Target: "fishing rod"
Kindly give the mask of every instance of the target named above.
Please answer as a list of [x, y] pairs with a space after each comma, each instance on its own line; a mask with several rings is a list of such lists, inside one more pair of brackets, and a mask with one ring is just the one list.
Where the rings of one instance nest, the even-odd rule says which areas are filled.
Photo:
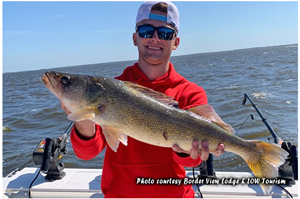
[[247, 100], [248, 99], [252, 105], [252, 106], [256, 111], [262, 120], [262, 121], [266, 126], [269, 131], [274, 139], [274, 143], [278, 144], [282, 144], [283, 142], [283, 141], [274, 131], [269, 124], [266, 118], [265, 118], [257, 107], [256, 105], [248, 95], [247, 93], [244, 93], [244, 99], [242, 103], [242, 105], [246, 105], [245, 104]]
[[[274, 131], [270, 125], [267, 120], [262, 114], [256, 105], [252, 100], [247, 93], [244, 93], [244, 98], [242, 104], [245, 105], [246, 101], [249, 100], [253, 107], [256, 111], [271, 134], [274, 139], [274, 143], [282, 145], [280, 146], [289, 153], [289, 155], [286, 161], [283, 165], [280, 166], [279, 171], [279, 176], [288, 180], [288, 184], [293, 184], [294, 180], [298, 180], [298, 162], [297, 149], [295, 145], [293, 145], [289, 142], [284, 142]], [[202, 178], [211, 177], [215, 177], [215, 174], [213, 164], [213, 157], [210, 153], [208, 160], [207, 161], [203, 161], [199, 166], [200, 171], [200, 175]], [[239, 129], [238, 132], [249, 117], [249, 115], [247, 118]], [[254, 119], [254, 118], [252, 114], [250, 115], [252, 120]]]
[[274, 143], [282, 145], [280, 146], [289, 153], [288, 157], [285, 162], [284, 164], [279, 167], [279, 176], [287, 180], [287, 184], [295, 184], [294, 180], [298, 180], [298, 164], [297, 147], [289, 142], [286, 142], [281, 139], [274, 131], [271, 127], [267, 120], [262, 114], [255, 104], [252, 100], [247, 93], [244, 93], [244, 98], [242, 103], [244, 106], [248, 98], [253, 107], [261, 118], [263, 123], [265, 124], [274, 139]]
[[[286, 185], [289, 186], [296, 184], [295, 180], [298, 180], [298, 162], [297, 149], [295, 145], [293, 145], [289, 142], [284, 142], [274, 131], [269, 124], [267, 120], [262, 114], [247, 93], [244, 93], [244, 98], [242, 103], [244, 106], [247, 100], [248, 99], [262, 120], [262, 121], [266, 126], [270, 132], [273, 137], [276, 144], [280, 144], [282, 148], [288, 152], [289, 154], [284, 164], [281, 165], [278, 169], [278, 171], [279, 177], [286, 180]], [[199, 173], [200, 173], [197, 178], [216, 178], [216, 175], [214, 170], [213, 161], [213, 157], [210, 153], [208, 160], [204, 161], [198, 166], [199, 168]], [[284, 191], [292, 198], [294, 197], [285, 188], [284, 186], [278, 185]], [[254, 117], [251, 113], [246, 119], [237, 132], [238, 133], [241, 128], [250, 116], [253, 121]], [[202, 194], [199, 186], [197, 183], [198, 190], [201, 198], [203, 198], [203, 194]], [[193, 169], [193, 175], [196, 179], [194, 171], [194, 166]]]

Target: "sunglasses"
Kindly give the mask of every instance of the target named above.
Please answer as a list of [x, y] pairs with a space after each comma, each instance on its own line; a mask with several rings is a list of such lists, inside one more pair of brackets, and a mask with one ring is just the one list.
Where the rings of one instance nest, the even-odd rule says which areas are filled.
[[141, 25], [136, 28], [136, 30], [141, 38], [152, 38], [155, 31], [157, 31], [158, 37], [159, 39], [164, 40], [172, 40], [173, 36], [175, 32], [176, 31], [172, 29], [167, 27], [155, 27], [151, 25], [145, 24], [147, 25]]

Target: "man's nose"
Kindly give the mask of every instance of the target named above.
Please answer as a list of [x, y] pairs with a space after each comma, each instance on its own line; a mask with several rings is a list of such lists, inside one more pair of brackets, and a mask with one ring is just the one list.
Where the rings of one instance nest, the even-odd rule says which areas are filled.
[[158, 36], [158, 34], [157, 30], [155, 30], [153, 35], [151, 39], [158, 40], [160, 40]]

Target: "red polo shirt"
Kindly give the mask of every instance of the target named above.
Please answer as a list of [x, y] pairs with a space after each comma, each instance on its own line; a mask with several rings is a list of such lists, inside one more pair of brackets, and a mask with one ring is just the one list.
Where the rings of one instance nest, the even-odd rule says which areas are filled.
[[[102, 191], [106, 197], [112, 197], [116, 198], [123, 197], [148, 197], [146, 198], [161, 197], [173, 198], [178, 197], [194, 197], [194, 192], [191, 185], [184, 186], [182, 182], [180, 185], [160, 185], [156, 183], [156, 179], [181, 179], [186, 176], [184, 166], [191, 167], [199, 165], [202, 161], [199, 157], [195, 160], [190, 158], [190, 156], [184, 157], [179, 156], [170, 148], [159, 147], [143, 143], [132, 138], [128, 137], [128, 146], [120, 145], [116, 153], [107, 147], [104, 159], [101, 186]], [[172, 64], [170, 63], [168, 72], [164, 76], [151, 82], [146, 75], [140, 69], [137, 62], [124, 70], [123, 74], [115, 79], [134, 82], [173, 97], [179, 104], [179, 108], [186, 109], [204, 104], [208, 104], [206, 94], [203, 88], [187, 80], [176, 72]], [[78, 136], [73, 128], [71, 135], [71, 140], [73, 148], [77, 156], [82, 159], [87, 160], [91, 159], [98, 155], [107, 145], [100, 126], [96, 124], [96, 134], [91, 140], [83, 140]], [[149, 185], [137, 184], [137, 178], [154, 179], [154, 184]]]

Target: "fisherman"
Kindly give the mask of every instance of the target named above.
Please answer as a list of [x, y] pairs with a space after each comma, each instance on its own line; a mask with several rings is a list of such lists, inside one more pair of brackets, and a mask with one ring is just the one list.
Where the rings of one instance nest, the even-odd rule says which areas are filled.
[[[182, 179], [186, 176], [184, 167], [194, 167], [199, 165], [203, 161], [207, 160], [209, 154], [208, 143], [204, 140], [191, 140], [192, 151], [184, 151], [176, 144], [171, 148], [159, 147], [140, 142], [132, 138], [128, 137], [128, 146], [120, 145], [117, 152], [108, 147], [100, 126], [95, 124], [90, 120], [82, 120], [75, 123], [71, 133], [71, 140], [73, 148], [77, 156], [81, 159], [88, 160], [94, 158], [106, 147], [101, 184], [101, 188], [105, 197], [146, 197], [150, 198], [155, 197], [166, 197], [170, 198], [181, 197], [194, 197], [194, 192], [191, 185], [176, 185], [172, 184], [166, 185], [162, 185], [155, 183], [160, 179]], [[171, 53], [178, 48], [180, 41], [178, 36], [179, 28], [179, 13], [177, 7], [172, 3], [167, 1], [155, 2], [147, 1], [140, 6], [136, 19], [136, 28], [133, 34], [133, 43], [137, 48], [139, 53], [138, 62], [124, 70], [122, 74], [115, 79], [134, 82], [172, 97], [177, 101], [179, 109], [188, 109], [205, 104], [207, 104], [207, 97], [203, 88], [187, 80], [176, 72], [170, 60]], [[219, 144], [214, 155], [219, 157], [224, 151], [224, 144]], [[137, 183], [137, 179], [153, 179], [154, 183], [144, 184]], [[61, 103], [63, 110], [68, 114], [71, 112]], [[198, 150], [200, 143], [202, 150]]]

